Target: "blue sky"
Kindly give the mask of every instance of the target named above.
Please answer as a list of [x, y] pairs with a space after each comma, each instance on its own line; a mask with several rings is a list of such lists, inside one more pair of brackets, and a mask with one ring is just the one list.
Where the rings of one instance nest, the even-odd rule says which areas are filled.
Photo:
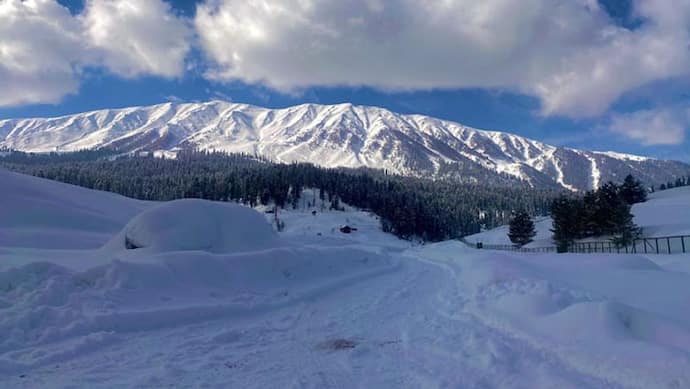
[[[24, 70], [10, 65], [20, 57], [1, 58], [0, 77], [11, 81], [5, 97], [0, 89], [0, 118], [52, 116], [97, 109], [153, 104], [169, 101], [198, 101], [220, 99], [271, 107], [282, 107], [308, 102], [327, 104], [344, 102], [385, 107], [397, 112], [426, 114], [480, 128], [507, 131], [557, 145], [624, 152], [690, 161], [690, 31], [690, 1], [680, 0], [670, 10], [668, 1], [647, 0], [643, 5], [625, 0], [608, 0], [593, 4], [591, 0], [528, 0], [515, 9], [490, 0], [481, 8], [461, 0], [446, 10], [410, 8], [410, 1], [353, 0], [348, 9], [335, 4], [301, 9], [291, 0], [273, 2], [284, 7], [263, 8], [237, 0], [208, 0], [198, 4], [192, 1], [139, 0], [135, 7], [126, 8], [128, 0], [60, 0], [31, 0], [40, 3], [28, 11], [17, 1], [14, 9], [0, 9], [0, 22], [11, 13], [14, 21], [27, 18], [20, 28], [0, 27], [0, 41], [13, 43], [27, 52], [45, 53], [32, 58], [35, 69]], [[36, 21], [64, 19], [58, 32]], [[516, 15], [515, 22], [503, 23], [505, 15]], [[48, 35], [54, 40], [49, 47], [41, 46]], [[544, 22], [556, 19], [554, 26], [544, 27]], [[424, 20], [434, 20], [433, 26], [425, 24]]]

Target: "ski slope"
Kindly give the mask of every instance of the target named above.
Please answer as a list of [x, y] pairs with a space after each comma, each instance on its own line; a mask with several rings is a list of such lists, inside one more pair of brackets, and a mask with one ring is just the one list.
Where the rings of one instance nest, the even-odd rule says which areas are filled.
[[[350, 208], [343, 212], [301, 207], [278, 213], [286, 228], [276, 233], [267, 222], [275, 216], [230, 204], [191, 200], [147, 204], [112, 195], [0, 171], [0, 181], [13, 183], [4, 187], [0, 207], [3, 238], [0, 248], [0, 388], [106, 387], [379, 388], [434, 387], [682, 388], [690, 386], [690, 267], [686, 257], [649, 258], [637, 255], [560, 255], [475, 251], [456, 241], [422, 245], [400, 240], [381, 231], [375, 216]], [[35, 231], [39, 237], [62, 237], [60, 244], [13, 235], [14, 230]], [[22, 210], [36, 210], [36, 217], [21, 219]], [[344, 235], [338, 228], [346, 224], [358, 230]]]
[[[633, 205], [631, 212], [637, 225], [642, 228], [642, 236], [647, 237], [659, 237], [685, 235], [690, 235], [690, 187], [685, 186], [652, 193], [646, 202]], [[465, 237], [468, 242], [474, 243], [481, 242], [492, 245], [511, 245], [508, 235], [508, 226], [501, 226], [496, 228]], [[548, 217], [535, 219], [535, 229], [537, 233], [533, 241], [524, 247], [550, 247], [555, 245], [551, 238], [552, 220]]]

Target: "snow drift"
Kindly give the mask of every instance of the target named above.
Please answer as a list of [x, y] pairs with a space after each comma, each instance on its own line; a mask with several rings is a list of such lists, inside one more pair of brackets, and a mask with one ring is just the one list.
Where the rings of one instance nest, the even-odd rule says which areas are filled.
[[461, 280], [470, 297], [464, 308], [491, 326], [512, 334], [537, 348], [553, 352], [579, 370], [630, 387], [688, 387], [690, 380], [688, 353], [690, 346], [690, 314], [687, 309], [690, 293], [687, 286], [690, 281], [687, 274], [668, 271], [643, 256], [625, 255], [600, 255], [596, 256], [543, 254], [531, 255], [486, 252], [469, 257], [460, 263]]
[[141, 249], [151, 252], [189, 251], [196, 250], [217, 253], [225, 253], [261, 250], [273, 247], [277, 244], [277, 237], [271, 227], [259, 213], [246, 207], [230, 203], [221, 203], [195, 199], [185, 199], [160, 204], [145, 211], [133, 218], [117, 236], [107, 244], [106, 248], [114, 250], [126, 250]]
[[148, 203], [131, 199], [116, 194], [86, 189], [49, 180], [13, 173], [0, 168], [0, 180], [3, 188], [0, 192], [0, 247], [61, 248], [96, 248], [104, 244], [134, 216], [147, 207]]
[[[75, 271], [55, 263], [38, 262], [0, 272], [0, 373], [41, 365], [53, 359], [45, 357], [63, 349], [59, 343], [71, 339], [81, 339], [103, 333], [118, 334], [159, 329], [219, 318], [237, 318], [287, 307], [304, 299], [317, 296], [396, 269], [396, 262], [388, 257], [346, 248], [316, 249], [284, 247], [256, 252], [219, 255], [203, 252], [180, 252], [156, 254], [140, 262], [118, 260], [83, 271]], [[23, 355], [21, 350], [28, 346], [44, 346], [44, 352], [36, 355]], [[11, 360], [23, 362], [12, 365]]]

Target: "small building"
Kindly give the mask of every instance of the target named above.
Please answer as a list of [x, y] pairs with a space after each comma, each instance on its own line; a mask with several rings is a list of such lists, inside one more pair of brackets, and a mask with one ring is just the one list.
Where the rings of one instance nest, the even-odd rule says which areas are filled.
[[340, 232], [342, 233], [349, 234], [355, 231], [357, 231], [357, 228], [352, 227], [348, 225], [344, 225], [340, 227]]

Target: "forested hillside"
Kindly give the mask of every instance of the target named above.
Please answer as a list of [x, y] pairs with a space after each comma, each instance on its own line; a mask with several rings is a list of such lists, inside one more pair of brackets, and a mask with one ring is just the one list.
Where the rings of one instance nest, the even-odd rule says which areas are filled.
[[30, 154], [18, 152], [7, 153], [0, 161], [2, 166], [11, 170], [99, 190], [110, 191], [134, 198], [148, 200], [169, 200], [181, 198], [200, 198], [221, 201], [237, 201], [253, 207], [262, 204], [276, 203], [279, 207], [289, 207], [297, 204], [303, 188], [318, 188], [319, 197], [305, 200], [316, 209], [325, 204], [337, 207], [340, 201], [365, 209], [369, 209], [381, 217], [383, 228], [404, 239], [417, 238], [433, 241], [459, 237], [507, 223], [513, 210], [522, 209], [537, 215], [546, 215], [552, 200], [559, 194], [551, 190], [538, 190], [523, 186], [493, 186], [482, 183], [471, 184], [388, 175], [381, 171], [366, 169], [327, 169], [304, 163], [294, 164], [278, 164], [248, 155], [189, 151], [182, 152], [174, 159], [133, 156], [119, 156], [108, 150], [56, 154]]

